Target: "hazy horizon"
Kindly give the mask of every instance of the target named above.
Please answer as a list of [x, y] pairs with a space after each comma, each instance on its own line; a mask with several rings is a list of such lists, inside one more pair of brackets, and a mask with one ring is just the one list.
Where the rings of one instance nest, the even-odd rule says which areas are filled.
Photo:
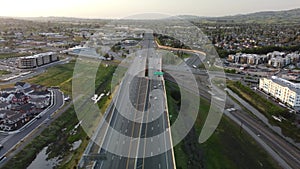
[[22, 1], [13, 0], [1, 2], [2, 9], [0, 11], [0, 16], [13, 17], [67, 17], [84, 18], [115, 19], [122, 18], [138, 14], [147, 13], [157, 13], [170, 16], [179, 15], [192, 15], [208, 17], [213, 17], [234, 15], [251, 13], [265, 11], [279, 11], [300, 8], [300, 0], [290, 0], [286, 2], [278, 0], [248, 0], [241, 2], [237, 0], [191, 0], [179, 1], [173, 0], [165, 0], [161, 2], [158, 0], [147, 1], [139, 0], [88, 0], [84, 1], [80, 0], [67, 0], [63, 1], [59, 0], [46, 1], [30, 0]]

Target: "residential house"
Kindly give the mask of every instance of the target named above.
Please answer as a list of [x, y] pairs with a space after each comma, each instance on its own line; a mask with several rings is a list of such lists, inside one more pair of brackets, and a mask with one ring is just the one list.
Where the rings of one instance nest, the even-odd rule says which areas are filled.
[[0, 129], [6, 131], [10, 131], [15, 129], [22, 126], [20, 124], [22, 120], [23, 118], [24, 120], [24, 115], [18, 112], [9, 110], [0, 110], [0, 119], [2, 116], [2, 120], [0, 122]]
[[17, 82], [16, 84], [15, 82], [15, 87], [18, 91], [22, 91], [22, 92], [26, 89], [30, 88], [32, 86], [28, 83], [24, 82]]
[[27, 103], [29, 98], [29, 97], [24, 94], [25, 93], [17, 92], [19, 93], [15, 93], [11, 101], [12, 103], [23, 104]]
[[31, 98], [43, 98], [50, 97], [50, 92], [48, 91], [35, 91], [30, 93], [27, 95]]
[[1, 94], [0, 95], [0, 102], [2, 102], [9, 103], [12, 99], [14, 96], [14, 94], [10, 93], [11, 94], [7, 93], [3, 93]]
[[48, 97], [44, 97], [46, 98], [33, 98], [29, 99], [29, 100], [28, 102], [33, 104], [37, 107], [35, 108], [43, 109], [49, 106], [50, 102], [50, 98]]
[[47, 87], [41, 85], [33, 84], [32, 83], [31, 88], [35, 91], [39, 92], [43, 91], [47, 91]]
[[2, 103], [0, 103], [0, 110], [9, 110], [11, 108], [11, 104], [4, 102]]
[[29, 88], [24, 89], [23, 92], [25, 95], [29, 95], [28, 94], [34, 91], [33, 89], [29, 87]]
[[17, 89], [15, 88], [4, 88], [6, 89], [1, 89], [0, 91], [1, 95], [3, 93], [13, 93], [17, 92]]

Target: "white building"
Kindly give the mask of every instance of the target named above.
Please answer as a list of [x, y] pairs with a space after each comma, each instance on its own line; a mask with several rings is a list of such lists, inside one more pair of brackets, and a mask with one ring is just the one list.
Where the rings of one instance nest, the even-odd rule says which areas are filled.
[[292, 63], [298, 63], [299, 59], [299, 53], [295, 53], [297, 52], [287, 54], [283, 52], [274, 51], [267, 54], [268, 58], [269, 58], [268, 65], [278, 68], [280, 68], [288, 65]]
[[33, 68], [47, 64], [53, 62], [58, 61], [59, 59], [56, 53], [52, 52], [48, 52], [46, 53], [36, 54], [36, 55], [24, 57], [20, 57], [17, 61], [18, 67], [21, 68], [25, 68], [23, 69], [29, 68]]
[[265, 78], [261, 78], [259, 82], [259, 88], [265, 92], [278, 99], [282, 102], [291, 106], [292, 107], [300, 107], [300, 83], [294, 83], [284, 79], [274, 76], [272, 76], [271, 79]]

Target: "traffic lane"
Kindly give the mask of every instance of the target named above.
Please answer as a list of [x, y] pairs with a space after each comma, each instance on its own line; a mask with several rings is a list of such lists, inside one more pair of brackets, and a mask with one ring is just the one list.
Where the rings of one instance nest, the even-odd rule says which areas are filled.
[[[170, 150], [166, 152], [158, 155], [156, 155], [152, 157], [148, 157], [144, 159], [144, 168], [142, 169], [174, 169], [172, 162], [170, 157], [172, 157], [171, 152], [172, 154], [171, 150]], [[168, 156], [168, 160], [166, 159]]]
[[[171, 145], [171, 139], [169, 138], [169, 134], [170, 130], [168, 128], [167, 113], [164, 111], [157, 119], [149, 123], [145, 123], [146, 127], [145, 128], [146, 132], [145, 138], [147, 138], [145, 141], [143, 153], [144, 153], [144, 157], [142, 165], [146, 168], [160, 168], [164, 167], [168, 168], [172, 168], [173, 162], [172, 154], [171, 150], [166, 151], [168, 150], [166, 149], [172, 148]], [[158, 81], [153, 80], [154, 84], [158, 84], [160, 82]], [[150, 111], [148, 118], [152, 119], [151, 113]], [[164, 105], [164, 102], [159, 102], [159, 103]]]
[[113, 127], [115, 129], [120, 127], [115, 126], [119, 123], [119, 114], [115, 108], [115, 112], [112, 118], [110, 126], [112, 127], [111, 129], [110, 127], [107, 133], [101, 148], [102, 148], [102, 152], [104, 152], [107, 156], [107, 160], [103, 161], [100, 162], [99, 168], [104, 169], [109, 169], [114, 167], [111, 165], [120, 165], [122, 158], [114, 158], [114, 155], [111, 153], [107, 151], [109, 145], [110, 147], [112, 144], [116, 144], [112, 146], [114, 146], [117, 148], [119, 140], [120, 139], [111, 139], [112, 137], [113, 131], [112, 133], [112, 129]]
[[300, 161], [297, 159], [300, 159], [300, 152], [296, 148], [291, 146], [290, 144], [286, 144], [284, 140], [280, 137], [275, 136], [271, 131], [264, 128], [260, 122], [258, 122], [248, 115], [245, 114], [241, 112], [237, 112], [233, 113], [230, 113], [237, 118], [242, 122], [243, 122], [243, 125], [246, 125], [260, 137], [266, 143], [273, 149], [288, 163], [294, 168], [300, 168]]
[[[125, 129], [126, 131], [127, 129], [127, 133], [131, 132], [135, 129], [139, 128], [139, 124], [131, 125], [127, 125], [129, 124], [127, 120], [124, 120], [124, 118], [118, 118], [122, 116], [118, 113], [116, 114], [118, 114], [116, 121], [116, 126], [114, 127], [117, 132], [110, 133], [110, 135], [112, 135], [110, 139], [106, 138], [107, 142], [103, 145], [107, 145], [111, 147], [114, 147], [116, 152], [118, 151], [122, 151], [123, 156], [128, 155], [129, 152], [133, 153], [136, 151], [137, 143], [138, 142], [130, 142], [133, 140], [124, 140], [124, 136], [122, 138], [120, 132]], [[110, 159], [114, 161], [104, 161], [102, 169], [103, 168], [126, 168], [127, 164], [129, 162], [128, 166], [133, 166], [134, 164], [134, 159], [133, 159], [125, 157], [114, 156], [116, 157], [115, 159], [112, 155]], [[130, 154], [133, 155], [135, 154]]]
[[[170, 140], [168, 139], [167, 138], [168, 133], [163, 133], [162, 135], [152, 136], [152, 138], [148, 136], [145, 145], [144, 159], [143, 164], [144, 168], [159, 168], [160, 165], [161, 167], [162, 168], [168, 168], [166, 169], [172, 168], [173, 163], [172, 159], [171, 150], [167, 150], [169, 147], [170, 149]], [[149, 136], [152, 135], [151, 132], [148, 131]], [[158, 165], [155, 167], [153, 166]], [[167, 153], [168, 151], [169, 153], [169, 154]]]
[[[292, 169], [289, 164], [288, 164], [266, 143], [259, 137], [258, 137], [256, 133], [246, 126], [243, 127], [243, 128], [256, 142], [260, 144], [265, 151], [276, 161], [277, 161], [279, 165], [286, 169]], [[229, 112], [225, 110], [224, 114], [236, 123], [239, 124], [241, 124], [241, 121], [239, 120], [230, 113]]]
[[[120, 148], [123, 149], [123, 152], [135, 152], [137, 146], [132, 146], [132, 150], [130, 147], [131, 146], [123, 146], [126, 144], [127, 140], [120, 140], [120, 133], [123, 132], [129, 133], [131, 130], [131, 134], [132, 136], [132, 131], [136, 130], [140, 128], [140, 124], [127, 120], [117, 111], [116, 114], [118, 115], [114, 116], [113, 115], [113, 119], [116, 119], [116, 126], [114, 126], [115, 130], [119, 131], [116, 133], [112, 133], [109, 135], [113, 135], [111, 140], [107, 140], [107, 136], [106, 139], [106, 140], [103, 146], [110, 146], [107, 144], [112, 144], [116, 143], [115, 148], [120, 149]], [[102, 168], [120, 168], [119, 164], [120, 165], [122, 166], [124, 163], [124, 159], [129, 167], [130, 166], [134, 165], [134, 159], [130, 159], [129, 157], [126, 162], [125, 158], [116, 158], [116, 161], [112, 162], [105, 161]], [[130, 112], [131, 118], [134, 116], [136, 111], [135, 109], [128, 111], [129, 108], [128, 107], [125, 109], [125, 108], [121, 110], [128, 110], [125, 112]], [[131, 143], [130, 141], [130, 144], [134, 144], [136, 143]], [[113, 156], [110, 158], [114, 158]]]
[[[124, 94], [126, 96], [126, 94], [128, 94], [127, 91], [125, 90], [125, 93], [124, 90], [122, 90], [120, 89], [119, 95], [121, 95], [121, 97], [124, 97]], [[124, 110], [124, 107], [127, 107], [125, 102], [125, 105], [122, 105], [122, 103], [124, 103], [124, 101], [121, 101], [121, 104], [120, 104], [120, 101], [117, 101], [117, 104], [119, 104], [122, 105], [121, 107], [122, 107], [122, 110]], [[125, 88], [128, 85], [128, 82], [125, 80], [124, 83], [122, 83], [123, 88], [125, 84]], [[132, 126], [129, 126], [130, 128], [128, 128], [128, 130], [132, 129], [133, 127]], [[132, 70], [132, 65], [130, 69]], [[129, 123], [129, 124], [132, 124], [132, 123]], [[132, 111], [130, 111], [132, 113]], [[118, 126], [117, 128], [119, 128]], [[124, 78], [127, 79], [127, 78]], [[127, 75], [128, 76], [128, 74]], [[136, 62], [136, 61], [135, 61]], [[118, 107], [118, 106], [117, 106]]]
[[[136, 160], [138, 159], [129, 158], [127, 162], [127, 164], [126, 168], [135, 168], [136, 164]], [[144, 104], [146, 97], [146, 93], [147, 89], [146, 88], [141, 91], [145, 91], [145, 95], [142, 95], [142, 100], [138, 99], [139, 100], [138, 103], [140, 102], [144, 103], [141, 105], [136, 105], [138, 106], [138, 110], [140, 110], [144, 108], [145, 108], [145, 104]], [[135, 134], [136, 134], [140, 135], [141, 129], [141, 123], [134, 123], [139, 126], [135, 127], [134, 128]], [[143, 142], [140, 142], [137, 147], [133, 150], [135, 154], [136, 153], [140, 152], [136, 150], [139, 150], [141, 146], [142, 147], [144, 147], [140, 145], [143, 145]], [[147, 44], [149, 49], [150, 45], [150, 44], [149, 41]], [[147, 55], [149, 55], [149, 50], [147, 50]], [[143, 119], [143, 116], [139, 116], [142, 117]], [[141, 93], [140, 91], [139, 93]]]
[[[129, 166], [129, 165], [133, 167], [134, 167], [134, 161], [136, 160], [132, 159], [128, 159], [128, 161], [127, 166]], [[137, 127], [134, 126], [130, 129], [134, 129], [133, 130], [137, 128], [139, 129], [140, 127], [139, 126]], [[140, 133], [138, 131], [140, 130], [135, 130], [136, 132], [136, 134]], [[122, 123], [121, 121], [121, 125], [123, 125], [125, 120], [124, 119]], [[112, 164], [118, 165], [120, 164], [114, 163]], [[132, 123], [135, 124], [140, 125], [137, 123]], [[130, 121], [126, 121], [129, 123], [130, 123]], [[144, 101], [142, 100], [141, 100], [142, 102]], [[144, 106], [142, 105], [141, 105], [142, 107]], [[122, 160], [122, 158], [119, 159]], [[130, 167], [128, 167], [128, 168], [132, 168]], [[113, 166], [108, 166], [111, 167]], [[138, 104], [137, 106], [139, 106]], [[129, 127], [131, 127], [130, 125]], [[123, 129], [123, 126], [122, 127]]]
[[[132, 136], [136, 135], [136, 136], [140, 137], [141, 131], [142, 122], [144, 115], [146, 102], [146, 97], [148, 97], [147, 93], [148, 89], [148, 80], [145, 78], [141, 78], [143, 79], [140, 79], [145, 85], [142, 84], [141, 89], [139, 93], [140, 95], [139, 95], [137, 103], [138, 103], [137, 107], [137, 111], [138, 110], [142, 112], [135, 111], [135, 120], [136, 122], [134, 123], [135, 125], [133, 129], [134, 131]], [[130, 145], [132, 148], [129, 153], [130, 157], [137, 157], [139, 152], [140, 147], [140, 139], [138, 138], [134, 138], [130, 137], [132, 138], [131, 143], [131, 145]], [[126, 169], [133, 168], [135, 168], [136, 164], [136, 158], [128, 158]], [[140, 115], [137, 118], [136, 114]], [[141, 105], [138, 104], [142, 103], [141, 104]]]

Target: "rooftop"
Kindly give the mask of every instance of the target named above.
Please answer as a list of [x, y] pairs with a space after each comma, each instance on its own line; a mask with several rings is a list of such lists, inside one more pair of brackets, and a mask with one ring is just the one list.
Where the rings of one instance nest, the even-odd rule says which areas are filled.
[[291, 90], [297, 92], [295, 93], [300, 94], [300, 83], [296, 83], [289, 81], [285, 79], [280, 78], [276, 76], [272, 76], [271, 79], [272, 81], [281, 85], [287, 87]]

